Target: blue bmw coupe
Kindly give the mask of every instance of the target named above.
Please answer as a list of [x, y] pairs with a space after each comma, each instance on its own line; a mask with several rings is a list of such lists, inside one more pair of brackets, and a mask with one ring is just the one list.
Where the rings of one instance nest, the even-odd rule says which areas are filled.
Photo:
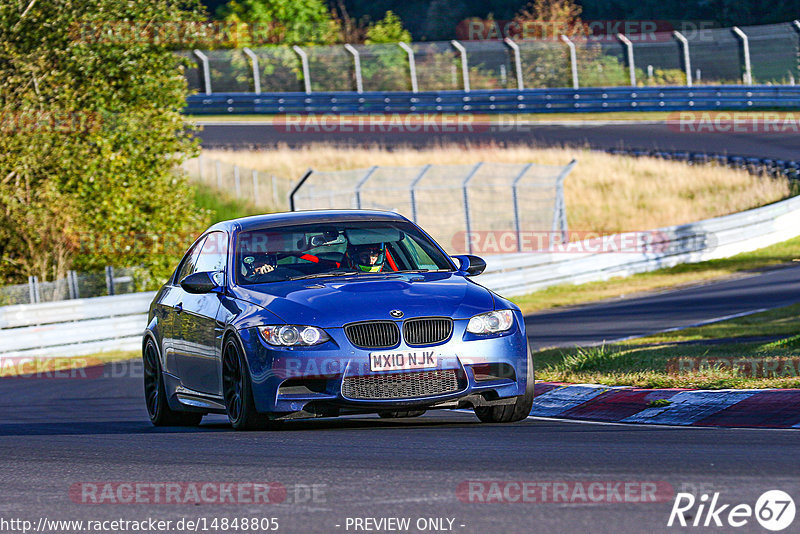
[[391, 212], [354, 210], [293, 212], [250, 217], [218, 223], [207, 230], [189, 249], [169, 281], [160, 289], [152, 303], [143, 340], [144, 392], [148, 412], [153, 425], [197, 425], [208, 412], [226, 414], [235, 429], [268, 428], [290, 419], [373, 413], [386, 417], [411, 417], [438, 408], [471, 408], [482, 422], [496, 423], [518, 421], [528, 416], [533, 402], [534, 373], [520, 308], [470, 279], [484, 271], [485, 263], [476, 256], [448, 256], [434, 240], [408, 219]]

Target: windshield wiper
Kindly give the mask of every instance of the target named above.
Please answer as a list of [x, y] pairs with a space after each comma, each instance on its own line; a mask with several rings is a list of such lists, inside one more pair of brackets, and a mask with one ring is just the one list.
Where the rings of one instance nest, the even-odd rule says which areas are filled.
[[318, 273], [312, 274], [294, 277], [288, 278], [287, 281], [317, 278], [335, 276], [343, 276], [356, 275], [361, 274], [357, 271], [326, 271], [328, 272]]
[[407, 269], [409, 270], [404, 270], [394, 271], [392, 272], [403, 273], [412, 273], [435, 272], [452, 272], [448, 269]]

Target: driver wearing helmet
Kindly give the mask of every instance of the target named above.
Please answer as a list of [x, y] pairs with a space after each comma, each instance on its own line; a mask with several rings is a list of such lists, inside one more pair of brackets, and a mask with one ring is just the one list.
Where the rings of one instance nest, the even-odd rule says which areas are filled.
[[381, 272], [384, 266], [384, 262], [386, 258], [386, 248], [384, 243], [373, 243], [375, 244], [352, 245], [348, 253], [352, 266], [363, 272]]

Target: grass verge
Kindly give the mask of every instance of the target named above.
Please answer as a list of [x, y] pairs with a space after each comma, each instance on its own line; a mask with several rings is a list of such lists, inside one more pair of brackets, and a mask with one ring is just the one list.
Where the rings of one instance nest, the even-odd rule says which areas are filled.
[[537, 379], [548, 381], [633, 386], [649, 388], [691, 388], [714, 389], [737, 388], [799, 388], [800, 382], [800, 304], [709, 325], [641, 338], [614, 345], [583, 348], [542, 350], [534, 355]]
[[602, 281], [588, 283], [579, 285], [565, 284], [554, 286], [529, 294], [511, 299], [526, 313], [547, 309], [593, 302], [613, 298], [623, 297], [642, 292], [660, 290], [732, 276], [791, 262], [800, 257], [800, 236], [771, 246], [727, 258], [680, 265], [670, 268]]
[[212, 224], [222, 221], [253, 215], [265, 213], [263, 209], [258, 208], [251, 203], [246, 201], [234, 198], [217, 189], [201, 183], [193, 183], [195, 205], [200, 209], [208, 212]]

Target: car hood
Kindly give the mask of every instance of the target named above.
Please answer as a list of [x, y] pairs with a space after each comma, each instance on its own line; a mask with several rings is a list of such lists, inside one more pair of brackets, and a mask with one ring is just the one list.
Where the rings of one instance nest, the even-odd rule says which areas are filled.
[[367, 320], [392, 320], [390, 312], [397, 309], [403, 312], [403, 318], [426, 316], [444, 316], [456, 319], [467, 319], [478, 313], [494, 309], [494, 301], [491, 291], [459, 275], [449, 273], [425, 273], [418, 275], [378, 275], [300, 280], [236, 287], [234, 291], [236, 297], [266, 308], [289, 324], [300, 324], [324, 327], [339, 327], [348, 323]]

